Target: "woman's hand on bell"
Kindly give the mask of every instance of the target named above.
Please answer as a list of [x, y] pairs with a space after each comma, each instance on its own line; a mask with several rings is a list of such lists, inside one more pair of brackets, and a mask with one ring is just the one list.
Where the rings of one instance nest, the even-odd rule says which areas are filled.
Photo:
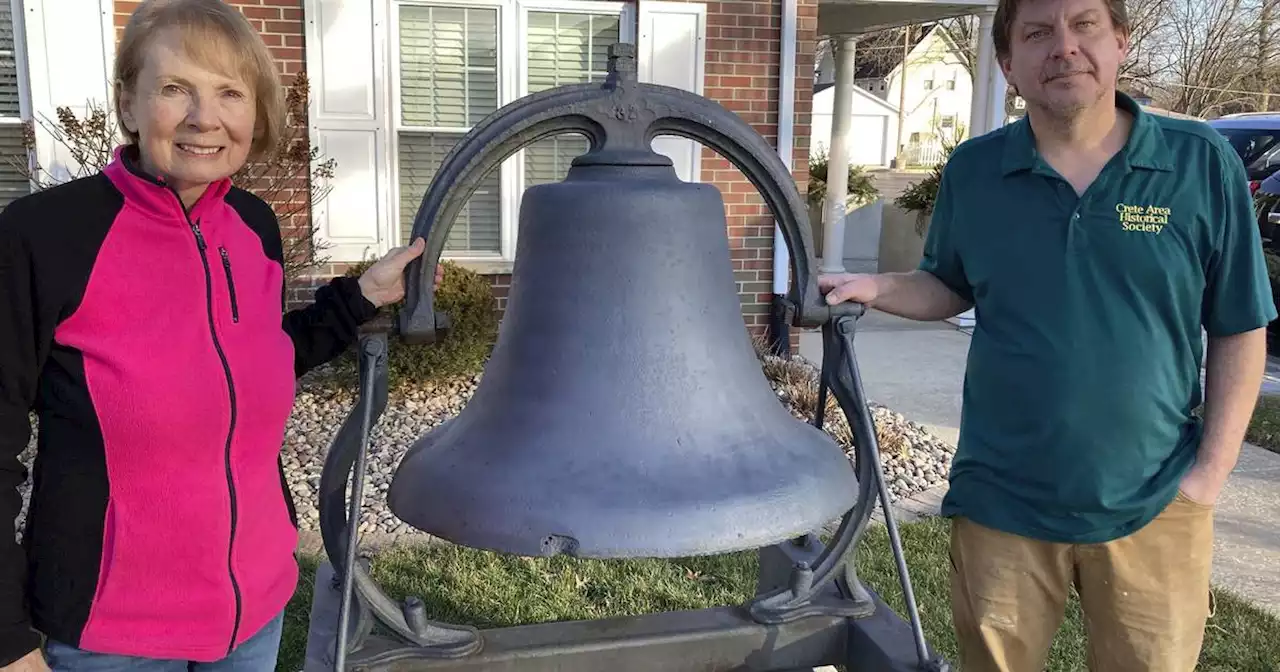
[[[378, 308], [401, 300], [405, 296], [404, 271], [407, 265], [422, 254], [425, 248], [425, 241], [419, 237], [409, 246], [393, 248], [382, 258], [367, 269], [359, 278], [359, 283], [363, 296]], [[435, 271], [434, 287], [438, 289], [443, 277], [443, 266], [437, 263]]]

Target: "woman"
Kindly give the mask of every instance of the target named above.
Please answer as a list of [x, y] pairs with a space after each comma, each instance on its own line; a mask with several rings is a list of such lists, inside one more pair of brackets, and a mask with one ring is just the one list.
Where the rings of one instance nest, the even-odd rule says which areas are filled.
[[282, 233], [268, 204], [230, 184], [229, 176], [278, 141], [285, 114], [280, 83], [266, 46], [240, 13], [218, 0], [148, 0], [134, 12], [121, 40], [116, 62], [116, 113], [128, 139], [102, 173], [18, 199], [0, 214], [0, 517], [12, 522], [21, 508], [16, 489], [26, 476], [18, 458], [30, 438], [29, 410], [39, 412], [39, 444], [23, 554], [10, 531], [0, 530], [0, 670], [99, 670], [274, 669], [284, 607], [297, 585], [296, 521], [279, 456], [298, 375], [339, 355], [380, 307], [403, 297], [403, 268], [423, 250], [423, 242], [392, 251], [359, 278], [336, 278], [318, 291], [313, 305], [282, 315]]

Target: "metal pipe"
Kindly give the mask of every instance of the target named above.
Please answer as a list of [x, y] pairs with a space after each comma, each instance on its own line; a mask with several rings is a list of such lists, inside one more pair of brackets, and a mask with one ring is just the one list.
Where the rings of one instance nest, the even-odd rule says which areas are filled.
[[[782, 0], [780, 41], [779, 110], [777, 129], [777, 151], [788, 172], [793, 175], [794, 118], [796, 79], [797, 27], [797, 0]], [[790, 278], [790, 251], [780, 225], [775, 219], [773, 238], [772, 287], [773, 296], [768, 327], [769, 349], [776, 355], [785, 357], [791, 354], [790, 342], [789, 305], [786, 299]]]
[[[796, 78], [797, 28], [798, 0], [782, 0], [780, 48], [779, 104], [777, 140], [778, 153], [787, 168], [794, 171], [793, 158]], [[790, 272], [788, 248], [780, 226], [775, 221], [773, 256], [773, 294], [785, 295], [788, 289]]]
[[978, 13], [979, 23], [978, 46], [975, 62], [968, 137], [977, 137], [984, 134], [990, 130], [988, 110], [992, 80], [991, 69], [999, 67], [994, 55], [994, 47], [990, 37], [994, 26], [994, 11], [984, 10]]
[[[362, 401], [361, 446], [356, 458], [351, 484], [352, 491], [348, 516], [348, 533], [345, 563], [345, 570], [342, 577], [342, 597], [334, 658], [336, 671], [345, 669], [353, 594], [353, 584], [357, 559], [358, 536], [363, 497], [363, 483], [366, 472], [367, 456], [373, 419], [373, 395], [367, 395]], [[369, 390], [373, 389], [376, 372], [373, 360], [383, 355], [386, 344], [384, 340], [370, 339], [361, 343], [363, 354], [362, 362], [369, 362], [367, 369], [363, 371], [364, 383], [363, 389]]]

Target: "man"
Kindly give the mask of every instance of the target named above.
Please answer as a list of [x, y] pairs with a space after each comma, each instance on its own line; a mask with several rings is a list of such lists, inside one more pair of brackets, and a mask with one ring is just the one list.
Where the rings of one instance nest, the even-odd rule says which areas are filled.
[[[959, 146], [945, 168], [920, 269], [906, 274], [840, 275], [820, 279], [829, 303], [851, 300], [916, 320], [940, 320], [976, 306], [977, 319], [964, 384], [962, 427], [943, 514], [951, 518], [952, 606], [964, 672], [1042, 670], [1073, 583], [1084, 607], [1091, 671], [1190, 672], [1197, 662], [1210, 605], [1213, 505], [1235, 462], [1260, 386], [1265, 360], [1264, 326], [1276, 317], [1243, 166], [1228, 144], [1200, 122], [1153, 116], [1116, 90], [1117, 70], [1129, 47], [1124, 0], [1000, 0], [992, 40], [1005, 76], [1027, 102], [1027, 118]], [[1202, 326], [1208, 333], [1203, 421], [1192, 413], [1201, 403]]]

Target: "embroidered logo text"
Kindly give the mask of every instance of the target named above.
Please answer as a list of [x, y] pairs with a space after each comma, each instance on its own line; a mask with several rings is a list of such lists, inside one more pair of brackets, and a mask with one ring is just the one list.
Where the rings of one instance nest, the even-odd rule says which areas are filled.
[[1159, 234], [1168, 223], [1171, 213], [1171, 208], [1149, 205], [1130, 205], [1119, 202], [1115, 207], [1121, 227], [1125, 231]]

